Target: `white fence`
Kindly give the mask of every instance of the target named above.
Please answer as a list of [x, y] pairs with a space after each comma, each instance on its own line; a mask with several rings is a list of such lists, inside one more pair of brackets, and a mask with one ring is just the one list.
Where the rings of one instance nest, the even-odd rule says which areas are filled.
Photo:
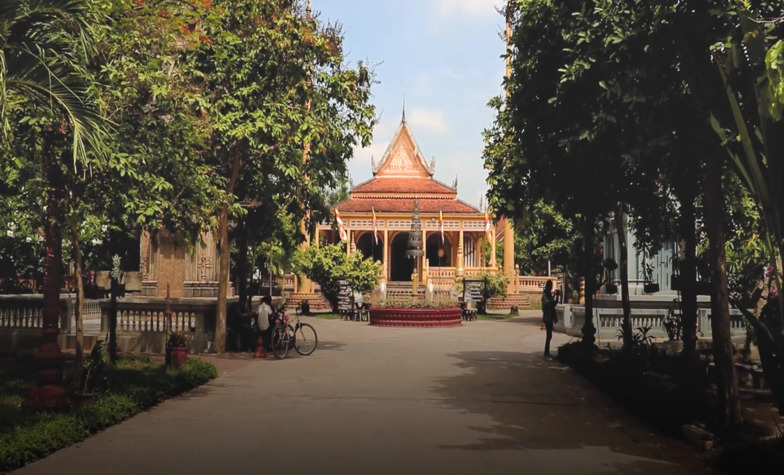
[[[670, 311], [665, 308], [631, 308], [631, 320], [633, 332], [642, 327], [650, 327], [649, 335], [653, 336], [658, 340], [667, 339], [667, 334], [664, 324], [665, 318]], [[594, 322], [597, 340], [617, 340], [623, 317], [623, 310], [618, 308], [594, 308]], [[576, 305], [558, 305], [556, 310], [559, 322], [554, 326], [555, 330], [579, 337], [582, 335], [582, 328], [585, 322], [585, 307]], [[711, 309], [700, 308], [697, 315], [697, 331], [699, 336], [707, 337], [712, 335], [711, 326]], [[746, 332], [746, 326], [745, 319], [737, 309], [730, 309], [731, 336], [743, 336]]]

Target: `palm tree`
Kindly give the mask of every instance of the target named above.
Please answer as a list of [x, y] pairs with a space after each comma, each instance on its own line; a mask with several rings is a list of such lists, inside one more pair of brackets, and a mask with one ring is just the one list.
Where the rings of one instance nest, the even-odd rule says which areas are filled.
[[62, 259], [61, 236], [58, 224], [60, 195], [62, 184], [61, 158], [72, 158], [74, 166], [78, 162], [88, 164], [90, 150], [102, 152], [109, 129], [93, 100], [96, 86], [88, 68], [100, 19], [97, 0], [5, 0], [0, 6], [0, 135], [5, 140], [12, 139], [13, 131], [8, 117], [19, 110], [49, 124], [41, 128], [42, 151], [41, 164], [48, 183], [46, 215], [43, 318], [42, 336], [37, 355], [42, 367], [38, 374], [38, 386], [32, 390], [24, 405], [33, 408], [60, 407], [68, 403], [66, 390], [61, 381], [61, 353], [57, 343]]

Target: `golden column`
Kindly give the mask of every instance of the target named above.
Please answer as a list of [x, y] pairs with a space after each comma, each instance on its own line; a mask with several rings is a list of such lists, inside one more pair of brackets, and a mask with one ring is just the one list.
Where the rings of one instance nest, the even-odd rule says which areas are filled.
[[[512, 290], [514, 279], [514, 258], [515, 254], [514, 249], [514, 241], [515, 239], [513, 223], [509, 217], [504, 217], [503, 265], [504, 273], [509, 279], [509, 290]], [[513, 14], [512, 1], [507, 2], [506, 21], [506, 42], [507, 46], [506, 73], [507, 79], [511, 79], [511, 37]], [[508, 97], [509, 93], [508, 88], [506, 92]], [[495, 258], [495, 253], [493, 253], [493, 261]]]
[[427, 233], [423, 225], [422, 236], [422, 246], [423, 256], [421, 264], [422, 269], [421, 274], [421, 282], [426, 285], [428, 280], [428, 272], [429, 268], [428, 268], [426, 251]]
[[389, 247], [388, 230], [386, 225], [387, 221], [385, 218], [384, 225], [383, 260], [383, 277], [382, 282], [386, 282], [389, 278], [389, 270], [390, 268], [388, 260], [389, 260]]
[[458, 245], [457, 250], [457, 258], [456, 277], [461, 277], [464, 273], [464, 232], [462, 228], [462, 221], [461, 226], [459, 233]]
[[490, 238], [491, 240], [491, 247], [490, 266], [493, 270], [497, 268], [496, 252], [496, 239], [495, 228], [492, 228], [490, 232], [491, 234]]
[[[307, 250], [310, 245], [310, 236], [308, 226], [310, 216], [310, 212], [308, 209], [300, 223], [300, 231], [304, 237], [304, 240], [299, 247], [303, 251]], [[299, 289], [305, 293], [314, 293], [314, 285], [307, 277], [303, 275], [300, 282]], [[308, 140], [304, 146], [302, 159], [303, 169], [308, 160], [311, 147], [310, 143]], [[307, 21], [312, 23], [312, 8], [311, 1], [308, 0], [306, 9]], [[310, 112], [311, 108], [311, 99], [308, 97], [305, 108], [306, 113]], [[310, 82], [311, 71], [307, 70], [308, 82]], [[295, 275], [295, 291], [297, 290], [296, 279]], [[309, 181], [308, 176], [304, 180]], [[303, 207], [305, 206], [303, 202]]]

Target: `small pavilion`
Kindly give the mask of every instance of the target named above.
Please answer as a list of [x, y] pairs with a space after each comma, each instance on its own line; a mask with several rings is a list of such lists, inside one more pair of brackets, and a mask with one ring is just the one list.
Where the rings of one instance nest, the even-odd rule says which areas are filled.
[[[348, 252], [356, 250], [383, 263], [382, 282], [406, 282], [412, 280], [413, 260], [407, 258], [406, 253], [415, 200], [418, 204], [423, 233], [422, 240], [424, 258], [417, 259], [419, 280], [423, 283], [431, 282], [438, 287], [451, 286], [457, 277], [497, 270], [495, 226], [486, 231], [486, 215], [477, 208], [457, 198], [457, 178], [451, 186], [435, 179], [435, 158], [428, 164], [403, 115], [400, 125], [379, 163], [372, 160], [373, 178], [351, 188], [349, 198], [334, 207], [340, 214], [347, 232]], [[317, 225], [315, 244], [337, 242], [340, 238], [330, 222]], [[374, 237], [373, 211], [377, 219], [378, 243]], [[487, 239], [491, 245], [489, 255], [484, 252]], [[513, 262], [513, 249], [511, 255], [503, 257], [506, 262]], [[443, 216], [443, 243], [441, 238], [440, 216]]]

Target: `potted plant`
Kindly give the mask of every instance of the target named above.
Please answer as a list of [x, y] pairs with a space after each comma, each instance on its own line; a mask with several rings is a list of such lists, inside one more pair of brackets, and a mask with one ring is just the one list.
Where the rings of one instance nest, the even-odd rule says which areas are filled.
[[101, 389], [104, 389], [106, 383], [107, 355], [105, 341], [99, 340], [93, 347], [88, 358], [85, 359], [82, 381], [78, 390], [74, 392], [74, 400], [81, 406], [88, 405], [95, 401]]
[[654, 268], [652, 264], [648, 264], [643, 261], [644, 283], [643, 287], [644, 293], [652, 293], [659, 292], [660, 288], [658, 283], [653, 281], [652, 277]]
[[166, 365], [176, 368], [184, 364], [187, 359], [188, 349], [188, 339], [186, 333], [179, 331], [173, 331], [168, 336], [166, 344]]

